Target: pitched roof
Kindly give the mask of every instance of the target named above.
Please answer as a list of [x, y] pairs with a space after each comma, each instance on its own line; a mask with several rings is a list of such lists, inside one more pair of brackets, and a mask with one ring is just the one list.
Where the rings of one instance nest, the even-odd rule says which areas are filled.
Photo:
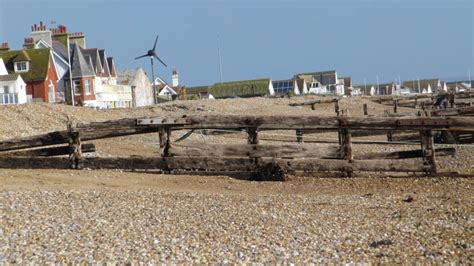
[[320, 82], [321, 84], [326, 85], [332, 85], [337, 83], [336, 76], [336, 71], [334, 70], [330, 70], [326, 71], [313, 72], [305, 73], [301, 73], [294, 75], [300, 78], [304, 78], [307, 83], [312, 83], [309, 79], [313, 78]]
[[209, 87], [208, 93], [211, 94], [216, 98], [223, 98], [236, 96], [238, 97], [242, 97], [261, 96], [269, 94], [269, 85], [271, 81], [270, 79], [259, 79], [255, 80], [235, 81], [232, 82], [217, 83]]
[[3, 60], [7, 69], [10, 73], [14, 73], [14, 62], [19, 60], [15, 60], [16, 57], [22, 54], [26, 54], [30, 60], [29, 69], [27, 72], [20, 73], [20, 74], [25, 82], [32, 81], [45, 80], [48, 72], [50, 60], [50, 48], [40, 48], [38, 49], [16, 50], [4, 51], [0, 51], [0, 58], [3, 58]]
[[[83, 77], [94, 76], [94, 73], [87, 62], [82, 53], [81, 48], [77, 45], [72, 44], [73, 47], [71, 57], [71, 64], [72, 78]], [[65, 77], [69, 77], [68, 73]]]
[[100, 62], [98, 50], [97, 48], [92, 48], [88, 49], [81, 49], [84, 56], [86, 57], [90, 57], [90, 61], [92, 62], [92, 66], [94, 71], [96, 75], [99, 75], [102, 71], [102, 65]]
[[113, 57], [107, 57], [107, 64], [108, 64], [111, 77], [116, 77], [117, 75], [115, 67], [115, 63], [114, 62]]
[[304, 79], [300, 78], [296, 78], [296, 81], [299, 89], [302, 90], [304, 89], [304, 86], [306, 82]]
[[55, 52], [61, 56], [67, 61], [68, 53], [66, 46], [61, 43], [61, 42], [53, 40], [52, 43], [52, 47], [54, 52]]
[[19, 74], [10, 74], [6, 75], [0, 75], [0, 81], [13, 81], [18, 79]]
[[100, 49], [99, 51], [98, 49], [99, 54], [99, 58], [103, 69], [103, 76], [107, 77], [110, 76], [110, 71], [107, 60], [106, 61], [106, 57], [105, 50], [104, 49]]
[[31, 58], [30, 57], [25, 50], [22, 50], [18, 55], [13, 58], [13, 62], [31, 61]]

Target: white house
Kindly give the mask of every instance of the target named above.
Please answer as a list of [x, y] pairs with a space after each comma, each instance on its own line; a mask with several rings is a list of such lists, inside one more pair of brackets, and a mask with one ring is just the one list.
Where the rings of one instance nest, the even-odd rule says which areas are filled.
[[294, 75], [299, 79], [304, 79], [308, 86], [308, 93], [319, 94], [329, 94], [344, 95], [344, 83], [343, 79], [338, 79], [337, 73], [334, 69], [329, 71], [305, 73], [298, 74]]
[[19, 74], [8, 74], [2, 58], [0, 58], [0, 105], [15, 104], [22, 104], [27, 103], [26, 84]]

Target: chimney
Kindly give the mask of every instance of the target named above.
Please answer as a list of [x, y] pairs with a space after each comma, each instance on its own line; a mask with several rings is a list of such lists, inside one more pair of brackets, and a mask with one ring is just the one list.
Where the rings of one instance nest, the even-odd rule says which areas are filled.
[[33, 38], [33, 44], [35, 44], [39, 41], [42, 40], [52, 46], [52, 38], [51, 31], [49, 30], [47, 30], [46, 25], [45, 26], [41, 20], [39, 26], [35, 24], [32, 27], [31, 38]]
[[86, 42], [85, 37], [83, 32], [74, 32], [69, 34], [69, 40], [72, 45], [73, 43], [79, 45], [81, 48], [86, 49]]
[[23, 45], [24, 49], [33, 49], [34, 47], [34, 41], [32, 37], [26, 37], [28, 38], [24, 38], [24, 43]]
[[179, 85], [179, 79], [178, 74], [176, 69], [173, 69], [172, 74], [172, 87], [178, 87]]
[[52, 28], [49, 30], [53, 33], [52, 34], [53, 37], [58, 36], [65, 35], [67, 34], [67, 30], [66, 26], [62, 25], [60, 25], [56, 28]]
[[0, 51], [9, 51], [9, 46], [8, 42], [4, 42], [0, 44]]

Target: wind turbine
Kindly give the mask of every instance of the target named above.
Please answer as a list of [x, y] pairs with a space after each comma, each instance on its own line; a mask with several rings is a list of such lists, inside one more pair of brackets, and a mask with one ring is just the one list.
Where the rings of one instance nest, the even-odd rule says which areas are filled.
[[157, 42], [159, 35], [157, 35], [155, 40], [153, 48], [150, 50], [145, 54], [141, 56], [136, 57], [135, 60], [138, 59], [145, 57], [150, 57], [151, 63], [152, 74], [152, 78], [153, 82], [152, 83], [154, 98], [154, 104], [157, 104], [157, 101], [155, 87], [154, 65], [154, 57], [166, 67], [168, 67], [167, 66], [158, 56], [155, 50], [156, 48]]

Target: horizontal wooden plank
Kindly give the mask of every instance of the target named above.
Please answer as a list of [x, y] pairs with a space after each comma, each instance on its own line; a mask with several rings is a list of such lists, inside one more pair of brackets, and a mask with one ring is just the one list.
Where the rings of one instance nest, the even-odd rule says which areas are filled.
[[302, 106], [318, 104], [327, 103], [332, 103], [336, 102], [340, 100], [339, 98], [331, 98], [329, 99], [321, 99], [310, 101], [295, 103], [290, 103], [289, 106]]
[[284, 157], [299, 158], [342, 158], [342, 152], [339, 145], [335, 145], [315, 147], [311, 147], [307, 145], [298, 144], [292, 145], [270, 145], [266, 144], [254, 145], [228, 144], [226, 145], [208, 145], [182, 146], [172, 145], [169, 150], [170, 156], [199, 157], [248, 157], [255, 158], [259, 157], [280, 158]]
[[[254, 159], [236, 158], [215, 158], [205, 157], [187, 158], [181, 157], [159, 158], [132, 157], [130, 158], [83, 158], [81, 163], [84, 168], [97, 169], [156, 170], [184, 170], [188, 169], [207, 170], [217, 170], [251, 172], [255, 171], [257, 166]], [[407, 161], [371, 160], [356, 160], [349, 162], [345, 160], [325, 159], [261, 159], [260, 164], [275, 162], [287, 171], [302, 171], [309, 172], [332, 171], [360, 171], [405, 172], [424, 172], [428, 169], [422, 164], [413, 160]], [[68, 169], [70, 165], [68, 159], [63, 157], [52, 157], [48, 158], [42, 157], [0, 157], [0, 168], [41, 169]]]
[[[369, 153], [365, 154], [355, 155], [355, 159], [358, 160], [384, 159], [402, 159], [419, 158], [423, 156], [422, 154], [422, 150], [420, 148], [419, 150], [399, 151], [394, 152], [376, 153]], [[436, 156], [454, 156], [456, 153], [456, 149], [454, 148], [439, 148], [435, 150]]]
[[[59, 147], [52, 147], [36, 149], [27, 150], [11, 152], [6, 152], [0, 153], [0, 156], [20, 156], [18, 157], [27, 156], [41, 156], [48, 157], [53, 156], [68, 155], [69, 153], [69, 146], [61, 146]], [[82, 149], [82, 153], [88, 153], [95, 152], [96, 150], [95, 145], [92, 143], [85, 143], [81, 145]]]
[[20, 138], [5, 140], [0, 141], [0, 151], [4, 151], [22, 149], [53, 145], [67, 143], [68, 141], [68, 131], [55, 131], [45, 134], [32, 136]]

